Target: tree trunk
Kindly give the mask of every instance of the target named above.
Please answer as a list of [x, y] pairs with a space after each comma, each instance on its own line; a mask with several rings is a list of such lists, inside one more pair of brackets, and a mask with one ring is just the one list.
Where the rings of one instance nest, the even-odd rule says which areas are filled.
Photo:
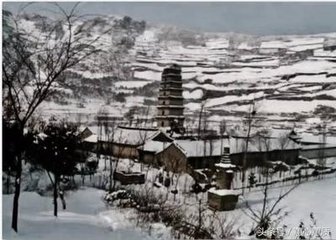
[[112, 185], [113, 177], [112, 179], [113, 172], [112, 161], [112, 157], [110, 157], [110, 177], [109, 175], [110, 180], [109, 189], [109, 193], [112, 193], [112, 187], [113, 189]]
[[17, 160], [17, 165], [15, 181], [15, 190], [13, 202], [12, 217], [12, 227], [15, 232], [18, 232], [18, 210], [19, 204], [20, 190], [21, 182], [22, 164], [21, 153], [18, 153]]
[[59, 195], [62, 202], [63, 210], [66, 210], [66, 202], [64, 196], [64, 190], [60, 190], [60, 191]]
[[198, 139], [200, 139], [201, 133], [201, 128], [202, 114], [204, 105], [202, 103], [201, 108], [199, 116], [198, 127]]
[[7, 194], [11, 193], [10, 192], [10, 188], [9, 190], [10, 186], [10, 175], [8, 171], [7, 176], [7, 180], [6, 182]]
[[244, 195], [244, 191], [246, 178], [245, 173], [246, 175], [246, 165], [247, 157], [249, 142], [251, 128], [252, 122], [251, 116], [249, 116], [248, 129], [247, 137], [246, 140], [246, 144], [243, 158], [242, 181], [242, 195]]
[[54, 216], [57, 217], [58, 204], [57, 203], [58, 194], [57, 189], [58, 182], [58, 178], [57, 174], [53, 175], [55, 176], [54, 183]]

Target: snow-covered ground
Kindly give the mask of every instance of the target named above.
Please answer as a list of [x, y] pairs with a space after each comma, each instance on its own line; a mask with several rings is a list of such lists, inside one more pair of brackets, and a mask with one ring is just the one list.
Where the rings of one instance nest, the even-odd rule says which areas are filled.
[[[301, 184], [288, 195], [279, 205], [279, 207], [284, 207], [284, 211], [288, 211], [289, 214], [278, 227], [282, 227], [284, 223], [288, 228], [293, 228], [292, 235], [297, 230], [301, 221], [302, 221], [307, 225], [311, 224], [309, 216], [312, 211], [317, 221], [317, 227], [321, 228], [330, 229], [333, 239], [336, 235], [336, 207], [335, 203], [336, 199], [336, 180], [335, 175], [330, 178]], [[247, 194], [247, 198], [253, 208], [257, 209], [261, 208], [262, 202], [261, 203], [262, 196], [261, 192], [252, 192]], [[270, 193], [270, 199], [275, 198], [278, 196], [281, 189], [273, 189]], [[287, 238], [293, 239], [298, 236], [293, 235]], [[323, 239], [330, 239], [329, 234]], [[247, 218], [243, 214], [243, 218]], [[247, 219], [243, 221], [249, 220]]]
[[[83, 187], [76, 191], [67, 191], [66, 196], [67, 210], [59, 210], [59, 218], [53, 217], [53, 206], [51, 197], [42, 197], [34, 192], [22, 192], [20, 200], [19, 233], [17, 234], [10, 229], [12, 203], [13, 195], [3, 195], [3, 235], [5, 239], [91, 239], [165, 239], [170, 238], [170, 229], [158, 222], [149, 232], [149, 228], [141, 229], [135, 225], [137, 216], [134, 209], [123, 209], [115, 207], [107, 207], [103, 201], [105, 191], [87, 187]], [[309, 215], [312, 211], [317, 219], [317, 227], [330, 228], [334, 237], [336, 233], [336, 211], [334, 202], [336, 201], [336, 174], [326, 175], [321, 180], [310, 178], [309, 182], [303, 182], [280, 203], [279, 207], [284, 207], [289, 214], [278, 227], [282, 227], [283, 223], [296, 229], [302, 220], [309, 224]], [[187, 214], [191, 214], [197, 211], [198, 199], [202, 199], [206, 208], [207, 193], [199, 193], [197, 199], [195, 194], [189, 193], [194, 180], [187, 174], [175, 175], [168, 173], [175, 180], [168, 189], [157, 182], [157, 176], [163, 169], [158, 169], [126, 159], [120, 159], [118, 166], [118, 171], [143, 171], [146, 176], [146, 183], [142, 185], [128, 185], [125, 189], [140, 191], [151, 188], [158, 197], [167, 195], [166, 204], [174, 204], [182, 206], [181, 210]], [[254, 223], [243, 212], [245, 199], [247, 200], [253, 209], [260, 209], [262, 201], [262, 192], [257, 187], [246, 191], [245, 198], [240, 197], [240, 202], [234, 211], [219, 213], [219, 217], [233, 219], [235, 223], [234, 230], [240, 229], [241, 235], [246, 237]], [[96, 174], [92, 177], [85, 176], [85, 186], [104, 186], [108, 189], [109, 169], [109, 160], [105, 166], [105, 158], [101, 156]], [[279, 194], [291, 186], [279, 184], [271, 185], [269, 193], [269, 201], [274, 201]], [[75, 180], [79, 186], [82, 182], [80, 176], [76, 176]], [[176, 186], [179, 192], [175, 197], [171, 192]], [[327, 164], [333, 167], [336, 159], [332, 158]], [[237, 188], [238, 177], [237, 173], [233, 185]], [[287, 177], [291, 173], [283, 172], [282, 177]], [[153, 187], [154, 182], [162, 187]], [[29, 181], [30, 177], [26, 176], [24, 181]], [[206, 214], [214, 214], [209, 209]], [[45, 176], [44, 181], [49, 182]], [[97, 158], [93, 154], [92, 159]], [[117, 166], [113, 162], [113, 168]], [[277, 173], [273, 177], [278, 178]]]
[[59, 215], [56, 219], [53, 215], [53, 205], [51, 197], [42, 197], [34, 192], [23, 192], [20, 198], [19, 221], [19, 234], [12, 231], [10, 227], [11, 221], [11, 214], [13, 195], [3, 195], [3, 239], [9, 239], [36, 240], [41, 239], [55, 240], [66, 239], [73, 239], [90, 240], [95, 239], [99, 240], [112, 239], [118, 240], [135, 239], [154, 239], [147, 234], [143, 232], [132, 224], [128, 218], [132, 215], [132, 211], [125, 209], [113, 209], [106, 207], [102, 199], [105, 192], [92, 188], [83, 188], [74, 192], [68, 192], [69, 196], [66, 196], [67, 210], [59, 210]]
[[[79, 239], [83, 240], [88, 239], [155, 239], [168, 237], [168, 230], [161, 225], [159, 230], [153, 230], [151, 236], [142, 229], [136, 227], [134, 221], [134, 210], [128, 209], [121, 209], [114, 207], [108, 207], [103, 203], [102, 198], [105, 192], [101, 190], [90, 188], [83, 188], [74, 192], [69, 192], [66, 197], [67, 205], [67, 210], [59, 210], [59, 216], [55, 218], [52, 211], [53, 207], [51, 197], [42, 197], [33, 192], [23, 192], [20, 199], [19, 231], [18, 235], [10, 229], [12, 201], [13, 195], [3, 195], [3, 235], [4, 239], [22, 239], [26, 240], [49, 239]], [[309, 216], [312, 211], [317, 221], [317, 227], [326, 230], [331, 230], [332, 236], [336, 235], [336, 193], [335, 189], [336, 183], [336, 179], [334, 175], [333, 177], [301, 184], [295, 189], [280, 203], [279, 207], [284, 207], [284, 211], [288, 211], [289, 215], [283, 219], [282, 223], [277, 226], [282, 228], [283, 224], [287, 225], [287, 230], [293, 228], [292, 234], [296, 234], [301, 220], [308, 226], [310, 223]], [[254, 223], [244, 214], [240, 207], [233, 211], [220, 213], [221, 216], [236, 220], [235, 228], [239, 228], [242, 236], [246, 236]], [[245, 197], [253, 209], [260, 209], [262, 202], [262, 193], [259, 191], [253, 191], [246, 194]], [[269, 196], [270, 201], [274, 200], [283, 189], [279, 188], [270, 189]], [[291, 235], [290, 238], [295, 238], [295, 235]], [[206, 197], [205, 193], [202, 197]]]

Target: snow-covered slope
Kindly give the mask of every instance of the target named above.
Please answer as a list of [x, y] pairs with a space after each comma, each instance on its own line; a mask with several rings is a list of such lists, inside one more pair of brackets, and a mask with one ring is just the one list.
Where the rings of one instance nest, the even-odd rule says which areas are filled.
[[14, 195], [3, 195], [3, 239], [20, 239], [31, 240], [48, 239], [52, 240], [65, 239], [75, 239], [88, 240], [95, 239], [99, 240], [108, 239], [153, 239], [145, 233], [141, 232], [139, 228], [134, 227], [127, 218], [132, 212], [128, 209], [122, 210], [111, 209], [107, 208], [102, 200], [105, 191], [89, 188], [85, 188], [71, 193], [67, 197], [67, 210], [60, 210], [57, 218], [53, 216], [53, 210], [52, 199], [49, 197], [42, 197], [34, 192], [22, 192], [20, 199], [19, 233], [15, 233], [10, 227], [11, 219], [12, 199]]
[[[64, 90], [71, 90], [74, 94], [64, 94], [63, 99], [49, 99], [55, 101], [57, 106], [48, 102], [43, 105], [43, 114], [48, 115], [53, 114], [57, 108], [57, 113], [75, 114], [79, 112], [95, 114], [102, 105], [108, 104], [108, 110], [114, 114], [121, 115], [126, 114], [131, 106], [142, 106], [143, 110], [149, 106], [151, 115], [155, 115], [155, 107], [161, 75], [163, 68], [173, 63], [181, 64], [186, 111], [186, 115], [191, 118], [200, 108], [202, 96], [206, 95], [205, 109], [219, 118], [226, 116], [241, 116], [241, 111], [246, 111], [248, 104], [254, 99], [263, 115], [280, 115], [290, 117], [300, 114], [306, 117], [310, 117], [319, 105], [336, 108], [336, 50], [330, 50], [330, 42], [334, 42], [336, 37], [334, 33], [303, 36], [280, 36], [260, 37], [230, 34], [219, 34], [197, 33], [174, 28], [169, 28], [161, 26], [139, 26], [139, 22], [135, 21], [121, 31], [117, 27], [112, 33], [101, 38], [103, 45], [103, 54], [91, 57], [69, 72], [69, 76], [63, 86]], [[98, 17], [92, 20], [88, 20], [85, 24], [93, 35], [99, 35], [110, 25], [119, 25], [123, 18], [107, 17]], [[123, 39], [131, 34], [132, 44], [123, 46], [124, 50], [121, 55], [117, 44]], [[35, 31], [40, 31], [34, 24], [35, 18], [23, 20], [24, 25]], [[136, 114], [141, 115], [146, 111], [142, 110]], [[123, 67], [124, 71], [118, 71], [119, 67]]]

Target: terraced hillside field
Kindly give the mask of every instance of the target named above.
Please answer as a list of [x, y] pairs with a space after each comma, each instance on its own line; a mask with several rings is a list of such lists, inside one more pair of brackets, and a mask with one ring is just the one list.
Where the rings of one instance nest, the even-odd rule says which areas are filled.
[[[110, 24], [116, 28], [107, 36], [103, 36], [100, 40], [101, 53], [87, 59], [80, 65], [68, 72], [66, 79], [57, 86], [60, 94], [42, 105], [39, 114], [46, 117], [55, 114], [79, 119], [86, 122], [94, 122], [94, 117], [102, 108], [112, 115], [128, 117], [131, 113], [135, 118], [143, 118], [147, 114], [151, 119], [156, 113], [155, 106], [163, 68], [173, 63], [179, 64], [182, 68], [185, 110], [188, 125], [195, 125], [202, 105], [212, 128], [218, 127], [219, 121], [224, 120], [233, 124], [242, 119], [254, 99], [258, 108], [258, 116], [280, 126], [304, 125], [322, 114], [328, 114], [331, 118], [335, 118], [336, 106], [336, 34], [332, 33], [306, 36], [278, 36], [260, 37], [235, 34], [185, 32], [176, 28], [173, 32], [167, 32], [164, 26], [141, 25], [135, 20], [123, 29], [123, 18], [113, 17], [99, 17], [83, 23], [90, 32], [90, 37], [102, 34]], [[23, 26], [38, 33], [39, 29], [35, 18], [27, 18], [22, 21]], [[120, 45], [124, 38], [132, 39], [132, 44]], [[336, 128], [331, 124], [330, 129]]]

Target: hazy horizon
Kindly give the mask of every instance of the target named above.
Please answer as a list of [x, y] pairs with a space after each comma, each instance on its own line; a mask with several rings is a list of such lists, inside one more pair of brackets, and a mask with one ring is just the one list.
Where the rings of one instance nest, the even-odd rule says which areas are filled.
[[[330, 32], [336, 32], [336, 2], [239, 2], [235, 3], [231, 2], [82, 2], [79, 7], [79, 11], [83, 14], [116, 15], [129, 16], [138, 20], [144, 20], [151, 23], [175, 25], [179, 27], [207, 32], [233, 32], [260, 35], [314, 34]], [[25, 9], [29, 12], [42, 13], [44, 10], [53, 6], [44, 2], [36, 2]], [[3, 2], [3, 7], [8, 10], [15, 12], [19, 9], [22, 2]], [[74, 2], [59, 2], [65, 9], [69, 9], [73, 6]]]

